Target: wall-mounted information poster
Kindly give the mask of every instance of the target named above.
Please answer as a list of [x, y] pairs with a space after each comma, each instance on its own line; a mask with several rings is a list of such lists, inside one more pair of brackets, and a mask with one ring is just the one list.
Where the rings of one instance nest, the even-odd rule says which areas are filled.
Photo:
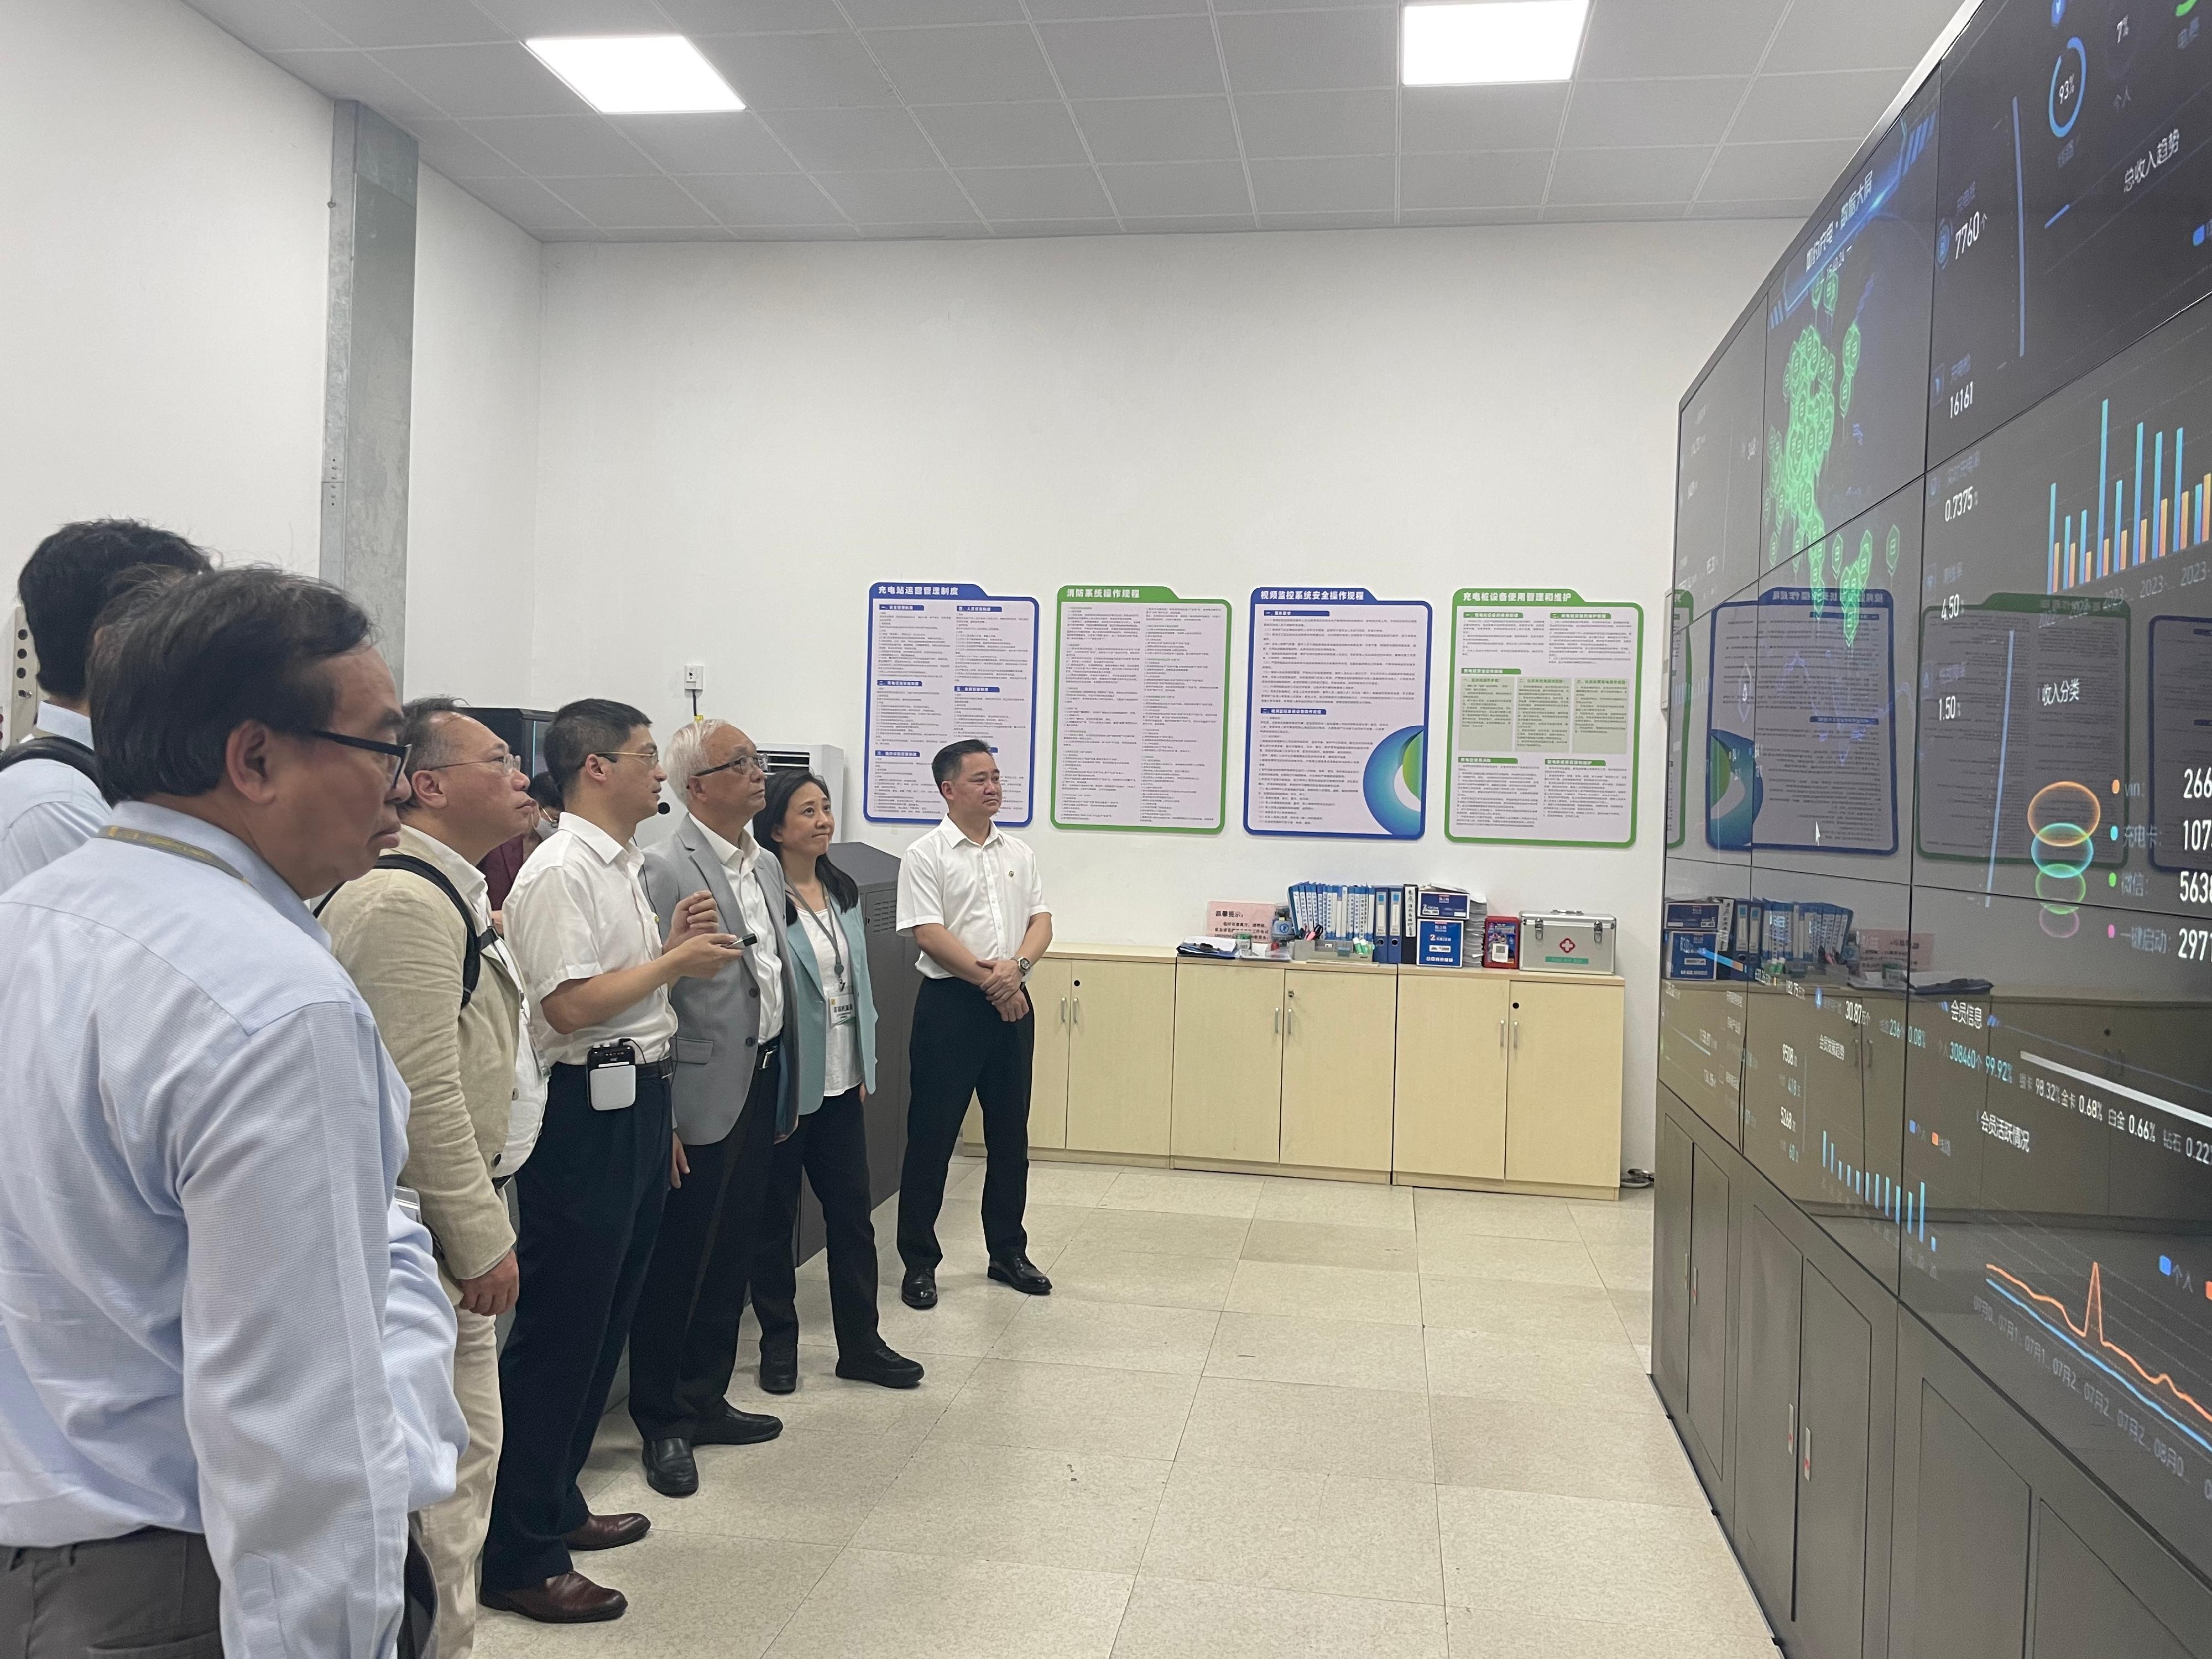
[[1431, 608], [1426, 601], [1380, 601], [1363, 587], [1285, 587], [1255, 588], [1251, 598], [1244, 825], [1254, 835], [1418, 840], [1424, 832]]
[[1637, 604], [1589, 604], [1565, 589], [1462, 589], [1454, 599], [1452, 708], [1447, 786], [1447, 836], [1455, 841], [1620, 847], [1634, 842], [1642, 662], [1643, 610]]
[[870, 589], [866, 718], [864, 757], [864, 812], [871, 822], [935, 824], [944, 817], [943, 800], [931, 776], [931, 759], [939, 750], [958, 738], [980, 738], [994, 746], [1005, 792], [998, 823], [1020, 828], [1031, 823], [1040, 606], [1034, 598], [991, 595], [972, 584], [881, 581]]
[[1063, 586], [1058, 599], [1057, 694], [1051, 819], [1055, 827], [1213, 834], [1224, 828], [1231, 605], [1226, 599], [1183, 599], [1165, 586]]

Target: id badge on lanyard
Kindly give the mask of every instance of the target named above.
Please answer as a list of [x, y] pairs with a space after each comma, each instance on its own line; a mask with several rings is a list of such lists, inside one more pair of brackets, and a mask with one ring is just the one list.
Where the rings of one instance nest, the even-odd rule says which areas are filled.
[[857, 1020], [857, 1000], [854, 992], [849, 987], [842, 988], [828, 999], [829, 1024], [831, 1030], [854, 1026]]

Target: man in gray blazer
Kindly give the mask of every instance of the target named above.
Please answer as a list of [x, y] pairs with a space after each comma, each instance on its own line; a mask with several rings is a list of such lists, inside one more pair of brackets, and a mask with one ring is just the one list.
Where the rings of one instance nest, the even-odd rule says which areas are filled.
[[778, 1418], [737, 1411], [727, 1405], [761, 1206], [773, 1167], [774, 1142], [795, 1118], [795, 1097], [781, 1061], [782, 1030], [793, 994], [784, 934], [786, 890], [779, 860], [757, 844], [749, 826], [764, 799], [764, 770], [753, 742], [723, 720], [696, 720], [673, 734], [661, 763], [687, 811], [669, 838], [645, 853], [641, 881], [665, 927], [683, 899], [703, 888], [714, 896], [723, 929], [743, 941], [743, 961], [711, 978], [682, 980], [671, 990], [678, 1022], [672, 1095], [676, 1129], [672, 1181], [655, 1250], [630, 1328], [630, 1413], [641, 1432], [647, 1483], [665, 1496], [688, 1497], [699, 1486], [695, 1445], [755, 1443], [781, 1433]]

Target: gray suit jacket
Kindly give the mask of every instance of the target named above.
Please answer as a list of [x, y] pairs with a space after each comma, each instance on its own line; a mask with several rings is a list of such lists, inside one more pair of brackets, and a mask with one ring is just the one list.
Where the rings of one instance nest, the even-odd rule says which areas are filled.
[[[674, 1047], [673, 1108], [678, 1136], [688, 1145], [711, 1145], [726, 1138], [741, 1116], [757, 1066], [760, 1000], [756, 950], [748, 949], [742, 962], [726, 967], [711, 979], [683, 978], [670, 991], [679, 1024]], [[704, 888], [714, 895], [725, 930], [743, 937], [747, 929], [726, 871], [696, 823], [687, 815], [679, 817], [670, 836], [645, 851], [641, 879], [665, 935], [680, 900]], [[772, 854], [759, 860], [755, 870], [772, 925], [781, 936], [787, 898], [780, 863]], [[785, 1133], [797, 1114], [793, 1068], [786, 1066], [776, 1130]], [[788, 947], [783, 950], [781, 975], [787, 1022], [796, 995]]]

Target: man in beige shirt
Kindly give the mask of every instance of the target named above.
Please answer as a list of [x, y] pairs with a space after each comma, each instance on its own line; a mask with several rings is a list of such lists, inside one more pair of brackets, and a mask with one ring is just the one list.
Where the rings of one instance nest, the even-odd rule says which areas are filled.
[[524, 776], [503, 740], [447, 697], [422, 697], [404, 706], [412, 799], [402, 810], [400, 844], [367, 874], [337, 889], [320, 912], [336, 956], [355, 978], [411, 1096], [402, 1185], [416, 1193], [459, 1322], [453, 1381], [470, 1433], [453, 1498], [422, 1514], [421, 1533], [439, 1589], [438, 1640], [441, 1659], [466, 1659], [472, 1648], [477, 1599], [477, 1564], [484, 1540], [502, 1431], [495, 1320], [514, 1304], [519, 1285], [514, 1235], [490, 1172], [507, 1139], [523, 1008], [519, 974], [492, 928], [484, 878], [475, 865], [537, 814]]

